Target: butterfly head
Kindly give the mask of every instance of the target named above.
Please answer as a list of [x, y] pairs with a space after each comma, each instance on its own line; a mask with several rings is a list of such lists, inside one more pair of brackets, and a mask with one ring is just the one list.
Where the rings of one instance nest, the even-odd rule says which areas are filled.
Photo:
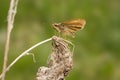
[[59, 27], [61, 23], [53, 23], [52, 25], [55, 27]]
[[53, 23], [52, 25], [59, 33], [60, 31], [60, 29], [59, 29], [61, 25], [61, 23]]

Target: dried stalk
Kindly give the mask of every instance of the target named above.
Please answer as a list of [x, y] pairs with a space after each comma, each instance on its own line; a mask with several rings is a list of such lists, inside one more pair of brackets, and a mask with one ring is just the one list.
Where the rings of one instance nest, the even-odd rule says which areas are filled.
[[[32, 50], [33, 49], [38, 46], [51, 40], [53, 38], [48, 38], [50, 39], [47, 39], [38, 43], [26, 50], [22, 53], [20, 54], [22, 55], [20, 55], [7, 67], [5, 71], [6, 72], [16, 63], [19, 59], [28, 54], [28, 52]], [[0, 80], [2, 78], [3, 74], [3, 72], [0, 76]]]
[[10, 6], [8, 14], [8, 19], [7, 32], [6, 41], [5, 46], [4, 57], [3, 68], [2, 72], [3, 76], [2, 75], [2, 80], [4, 80], [6, 72], [5, 70], [6, 70], [7, 63], [8, 55], [9, 47], [10, 37], [13, 26], [14, 20], [14, 16], [15, 18], [17, 8], [18, 0], [11, 0]]
[[52, 55], [51, 53], [48, 61], [48, 67], [44, 67], [44, 66], [39, 68], [38, 72], [37, 73], [37, 78], [35, 79], [40, 80], [64, 80], [65, 78], [72, 69], [73, 65], [72, 57], [73, 55], [68, 45], [64, 39], [54, 36], [52, 38]]

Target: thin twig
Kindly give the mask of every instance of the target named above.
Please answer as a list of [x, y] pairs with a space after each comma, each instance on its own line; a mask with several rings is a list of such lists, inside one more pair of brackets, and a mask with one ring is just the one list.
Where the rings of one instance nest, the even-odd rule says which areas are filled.
[[[52, 38], [48, 38], [50, 39], [47, 39], [36, 44], [28, 49], [22, 53], [20, 54], [22, 55], [20, 55], [8, 66], [4, 72], [7, 72], [19, 59], [28, 54], [28, 52], [32, 50], [33, 49], [38, 46], [51, 40], [52, 40]], [[0, 76], [0, 80], [2, 78], [3, 74], [3, 72]]]
[[8, 14], [8, 19], [7, 32], [6, 40], [5, 45], [4, 57], [3, 68], [2, 72], [3, 76], [2, 75], [2, 80], [4, 80], [6, 72], [5, 70], [6, 70], [7, 63], [8, 55], [9, 47], [10, 37], [13, 26], [14, 20], [14, 16], [15, 18], [17, 8], [18, 0], [11, 0], [10, 5], [9, 11]]

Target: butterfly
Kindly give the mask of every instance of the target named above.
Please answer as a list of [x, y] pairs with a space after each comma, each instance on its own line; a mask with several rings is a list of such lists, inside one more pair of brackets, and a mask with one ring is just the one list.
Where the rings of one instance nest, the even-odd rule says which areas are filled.
[[83, 29], [86, 23], [87, 22], [83, 19], [74, 19], [76, 20], [71, 20], [66, 22], [60, 23], [54, 23], [52, 24], [55, 29], [60, 33], [64, 35], [68, 35], [74, 37], [74, 33], [79, 30]]

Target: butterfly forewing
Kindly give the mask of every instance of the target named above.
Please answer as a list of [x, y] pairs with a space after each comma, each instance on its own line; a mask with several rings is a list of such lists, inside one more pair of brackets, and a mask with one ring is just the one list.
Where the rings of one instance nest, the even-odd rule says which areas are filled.
[[76, 25], [80, 26], [84, 26], [85, 24], [85, 20], [83, 19], [75, 19], [77, 20], [72, 20], [67, 22], [63, 22], [63, 24], [70, 25], [75, 25], [78, 26]]
[[77, 20], [73, 20], [66, 22], [62, 23], [62, 26], [63, 24], [66, 28], [67, 27], [72, 30], [76, 31], [80, 29], [83, 29], [85, 24], [86, 24], [85, 20], [81, 19], [75, 19]]

